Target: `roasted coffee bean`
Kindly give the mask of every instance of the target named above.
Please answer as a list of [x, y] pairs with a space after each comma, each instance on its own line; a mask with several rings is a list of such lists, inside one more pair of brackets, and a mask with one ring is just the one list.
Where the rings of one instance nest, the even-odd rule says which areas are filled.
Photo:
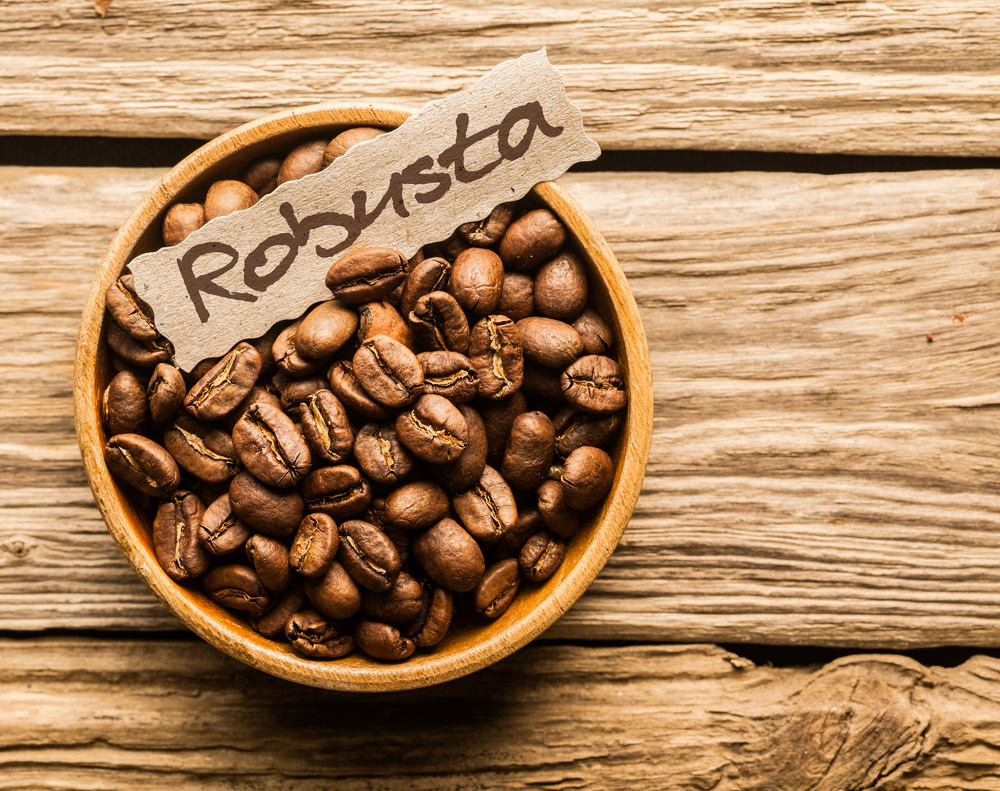
[[468, 349], [470, 329], [465, 314], [454, 297], [444, 291], [436, 291], [422, 296], [407, 317], [415, 341], [421, 349], [429, 351], [452, 351], [464, 354]]
[[127, 483], [144, 493], [156, 497], [170, 497], [177, 489], [180, 482], [180, 472], [174, 459], [161, 445], [140, 434], [128, 433], [111, 436], [104, 449], [104, 459], [109, 470]]
[[109, 435], [128, 433], [137, 433], [142, 430], [149, 417], [149, 409], [146, 393], [146, 389], [135, 375], [127, 371], [122, 371], [115, 376], [103, 393], [102, 404], [102, 419]]
[[223, 418], [223, 423], [230, 431], [243, 416], [249, 408], [255, 404], [261, 403], [265, 403], [278, 410], [282, 409], [280, 398], [276, 395], [258, 385], [255, 385], [240, 404]]
[[291, 413], [293, 417], [297, 417], [297, 407], [317, 392], [327, 390], [328, 383], [325, 374], [315, 374], [307, 377], [295, 379], [289, 382], [282, 388], [279, 399], [280, 405], [285, 411]]
[[245, 470], [236, 476], [230, 484], [229, 495], [231, 508], [238, 518], [258, 531], [277, 538], [282, 538], [292, 535], [303, 517], [304, 507], [302, 498], [296, 490], [276, 489], [265, 485]]
[[307, 509], [311, 512], [325, 513], [338, 521], [358, 515], [370, 504], [372, 494], [369, 484], [361, 475], [357, 468], [349, 465], [337, 465], [313, 470], [302, 482], [301, 493]]
[[470, 331], [469, 358], [476, 370], [479, 380], [479, 395], [484, 398], [497, 400], [513, 394], [520, 388], [523, 376], [523, 352], [521, 336], [516, 324], [507, 317], [499, 314], [485, 317], [476, 323]]
[[374, 423], [365, 425], [357, 434], [354, 445], [354, 454], [359, 466], [366, 477], [377, 484], [393, 484], [403, 479], [413, 470], [415, 463], [414, 457], [403, 445], [398, 438], [395, 427], [391, 424]]
[[228, 608], [247, 612], [254, 616], [259, 616], [269, 609], [273, 601], [271, 593], [267, 590], [254, 570], [244, 565], [232, 564], [217, 567], [209, 571], [203, 578], [203, 584], [207, 594], [216, 602]]
[[183, 376], [177, 368], [167, 363], [157, 365], [149, 381], [146, 393], [150, 415], [155, 423], [163, 423], [172, 419], [182, 407], [187, 391]]
[[534, 279], [531, 274], [520, 272], [506, 272], [497, 312], [508, 317], [515, 322], [528, 317], [534, 313]]
[[463, 491], [474, 485], [482, 475], [486, 465], [488, 448], [486, 429], [482, 418], [477, 411], [469, 406], [463, 405], [457, 407], [468, 424], [468, 439], [465, 449], [459, 457], [452, 462], [434, 466], [433, 475], [439, 483], [453, 493]]
[[[528, 538], [546, 527], [541, 514], [537, 508], [519, 508], [518, 521], [514, 528], [508, 531], [494, 544], [490, 547], [491, 555], [496, 559], [517, 558]], [[552, 482], [559, 486], [558, 482]]]
[[206, 222], [204, 206], [198, 203], [180, 203], [172, 205], [165, 216], [162, 227], [162, 233], [165, 246], [173, 246], [180, 243], [192, 233], [202, 227]]
[[487, 459], [497, 466], [501, 463], [505, 450], [508, 437], [515, 418], [519, 415], [527, 411], [527, 404], [524, 394], [517, 392], [506, 398], [494, 401], [481, 409], [481, 414], [485, 428], [487, 440]]
[[386, 535], [396, 548], [401, 560], [401, 564], [405, 565], [408, 561], [410, 554], [409, 546], [410, 544], [410, 532], [404, 529], [395, 527], [390, 525], [377, 525], [382, 532]]
[[354, 626], [354, 638], [358, 647], [367, 654], [377, 659], [385, 661], [397, 661], [406, 659], [414, 653], [416, 647], [413, 641], [402, 636], [397, 628], [391, 625], [361, 618]]
[[304, 584], [306, 594], [313, 607], [326, 616], [336, 619], [350, 618], [357, 613], [361, 605], [361, 591], [340, 562], [335, 560], [321, 576], [306, 578]]
[[333, 355], [344, 346], [358, 328], [359, 316], [355, 310], [333, 299], [314, 307], [302, 320], [294, 336], [294, 346], [297, 353], [311, 360], [319, 360]]
[[337, 557], [352, 578], [363, 588], [376, 592], [388, 590], [396, 579], [401, 567], [401, 562], [396, 548], [384, 534], [371, 524], [358, 520], [350, 520], [339, 525], [340, 545]]
[[460, 234], [456, 231], [446, 240], [438, 245], [441, 255], [451, 262], [454, 262], [458, 255], [467, 250], [470, 246], [467, 240]]
[[252, 529], [235, 515], [231, 507], [228, 491], [214, 500], [205, 510], [199, 528], [199, 535], [202, 545], [214, 555], [226, 555], [242, 547], [253, 533]]
[[449, 278], [448, 289], [462, 309], [477, 317], [483, 317], [496, 312], [502, 291], [504, 276], [504, 266], [499, 256], [491, 250], [474, 247], [465, 250], [456, 257]]
[[293, 614], [288, 620], [284, 628], [285, 635], [294, 650], [303, 655], [315, 659], [324, 660], [342, 658], [353, 650], [355, 644], [348, 622], [337, 620], [329, 620], [313, 609]]
[[380, 335], [366, 340], [354, 355], [353, 364], [354, 375], [368, 394], [377, 401], [388, 407], [399, 408], [413, 403], [422, 393], [424, 385], [423, 372], [413, 352], [390, 336]]
[[347, 304], [356, 304], [382, 299], [392, 292], [407, 278], [407, 259], [399, 252], [390, 248], [376, 247], [356, 248], [333, 263], [326, 276], [326, 285], [338, 299]]
[[420, 298], [427, 294], [438, 291], [446, 291], [451, 265], [446, 259], [437, 256], [426, 258], [415, 265], [405, 281], [400, 303], [400, 312], [403, 317], [408, 317], [415, 307]]
[[257, 193], [244, 182], [233, 180], [222, 180], [213, 183], [208, 190], [204, 205], [204, 212], [206, 222], [219, 217], [226, 216], [235, 212], [251, 208], [259, 199]]
[[271, 591], [283, 591], [291, 584], [292, 576], [289, 561], [289, 550], [285, 545], [273, 538], [262, 534], [256, 534], [247, 541], [245, 547], [247, 555], [262, 583]]
[[190, 491], [178, 491], [160, 505], [153, 523], [153, 542], [155, 555], [164, 571], [174, 580], [181, 581], [198, 577], [208, 569], [209, 559], [200, 542], [199, 527], [205, 510], [202, 501]]
[[606, 355], [614, 344], [614, 334], [609, 326], [594, 309], [587, 307], [572, 324], [573, 328], [579, 333], [583, 342], [583, 355]]
[[240, 469], [239, 458], [230, 436], [225, 432], [211, 425], [196, 420], [185, 414], [179, 414], [173, 423], [164, 433], [164, 444], [179, 465], [202, 481], [213, 483], [224, 483], [232, 479]]
[[416, 350], [417, 346], [409, 326], [397, 310], [387, 300], [382, 300], [363, 303], [358, 308], [360, 319], [357, 335], [358, 342], [363, 343], [367, 340], [377, 335], [386, 335], [398, 341], [412, 351]]
[[338, 463], [347, 457], [353, 448], [354, 436], [347, 414], [340, 400], [330, 390], [320, 389], [306, 398], [298, 407], [302, 428], [302, 432], [312, 451], [314, 461], [325, 461], [331, 463]]
[[513, 217], [516, 202], [508, 202], [499, 205], [484, 219], [478, 222], [466, 223], [458, 228], [457, 233], [469, 244], [475, 247], [489, 247], [499, 241], [503, 236]]
[[402, 634], [412, 639], [417, 647], [426, 648], [435, 646], [444, 638], [452, 622], [454, 610], [454, 598], [450, 591], [440, 586], [427, 582], [423, 583], [424, 593], [420, 612], [407, 624], [401, 630]]
[[322, 370], [325, 364], [323, 361], [306, 358], [298, 352], [296, 344], [298, 332], [304, 320], [299, 320], [290, 325], [279, 333], [272, 347], [272, 353], [279, 369], [292, 376], [307, 376]]
[[385, 130], [373, 127], [353, 127], [342, 132], [333, 138], [324, 150], [323, 161], [323, 167], [325, 168], [355, 145], [359, 143], [371, 140], [385, 132]]
[[466, 448], [468, 440], [468, 425], [461, 412], [446, 398], [436, 395], [422, 395], [410, 410], [400, 414], [395, 421], [396, 432], [400, 441], [418, 458], [434, 463], [444, 463], [456, 460]]
[[382, 420], [393, 414], [391, 410], [371, 397], [358, 381], [354, 373], [353, 363], [346, 361], [338, 361], [331, 366], [327, 375], [331, 391], [335, 394], [345, 407], [364, 418], [376, 420]]
[[420, 583], [406, 572], [401, 571], [391, 587], [383, 593], [376, 593], [366, 590], [362, 592], [362, 600], [361, 611], [371, 619], [389, 624], [398, 625], [406, 624], [418, 615], [423, 604], [424, 592]]
[[544, 366], [527, 358], [524, 363], [522, 388], [520, 389], [529, 397], [533, 397], [551, 411], [557, 409], [565, 404], [566, 400], [563, 394], [561, 384], [561, 371], [557, 368]]
[[474, 367], [467, 357], [457, 352], [445, 351], [422, 352], [416, 356], [424, 373], [424, 393], [443, 396], [456, 405], [466, 404], [474, 399], [478, 391], [478, 376]]
[[548, 531], [542, 531], [531, 536], [523, 547], [518, 560], [521, 573], [525, 578], [534, 582], [540, 582], [546, 580], [557, 570], [564, 560], [566, 551], [565, 542], [559, 537]]
[[254, 160], [242, 173], [240, 179], [252, 189], [261, 197], [272, 192], [277, 185], [277, 178], [282, 162], [279, 157], [266, 156]]
[[330, 140], [324, 139], [310, 139], [299, 144], [285, 157], [279, 170], [277, 178], [278, 185], [299, 179], [307, 175], [318, 173], [324, 166], [323, 155]]
[[306, 577], [315, 577], [324, 574], [336, 556], [340, 540], [336, 523], [328, 514], [314, 513], [304, 517], [297, 530], [290, 549], [289, 559], [292, 569]]
[[155, 341], [160, 336], [153, 323], [152, 309], [136, 294], [133, 275], [126, 273], [108, 287], [105, 296], [107, 310], [118, 327], [135, 340], [142, 342]]
[[589, 294], [587, 270], [582, 260], [573, 252], [564, 250], [541, 266], [535, 274], [534, 285], [534, 309], [543, 316], [566, 322], [573, 322], [581, 314], [586, 306]]
[[523, 490], [535, 489], [544, 479], [555, 453], [555, 432], [551, 421], [542, 411], [525, 412], [514, 419], [500, 472], [512, 487]]
[[266, 403], [258, 403], [251, 406], [233, 428], [233, 441], [244, 467], [265, 484], [279, 488], [294, 486], [306, 475], [311, 465], [311, 455], [305, 440], [287, 415]]
[[446, 517], [426, 530], [416, 535], [411, 542], [411, 551], [426, 573], [433, 581], [452, 591], [465, 592], [472, 590], [480, 580], [485, 569], [485, 563], [481, 549], [471, 535], [458, 522]]
[[497, 470], [487, 464], [480, 479], [472, 488], [453, 496], [452, 501], [455, 510], [465, 527], [475, 539], [484, 543], [491, 543], [497, 540], [508, 530], [512, 529], [516, 524], [518, 516], [516, 504], [510, 487]]
[[567, 505], [562, 485], [558, 480], [546, 480], [539, 485], [537, 491], [538, 510], [547, 528], [566, 540], [576, 533], [581, 523], [581, 514]]
[[186, 410], [196, 417], [205, 420], [218, 419], [237, 407], [249, 393], [260, 373], [262, 361], [255, 348], [246, 342], [241, 342], [229, 352], [189, 390], [184, 402]]
[[131, 336], [128, 332], [120, 327], [115, 321], [107, 323], [107, 339], [114, 352], [130, 365], [145, 369], [153, 368], [160, 363], [169, 362], [173, 356], [173, 348], [170, 342], [160, 336], [148, 341], [140, 341]]
[[490, 619], [495, 619], [504, 613], [516, 597], [521, 579], [519, 561], [515, 559], [508, 559], [497, 562], [488, 568], [473, 593], [474, 609], [479, 613]]
[[385, 503], [385, 520], [392, 526], [410, 530], [422, 529], [435, 523], [447, 516], [450, 508], [450, 501], [444, 490], [438, 485], [428, 481], [419, 481], [400, 487], [389, 494]]
[[303, 611], [308, 607], [308, 603], [301, 580], [293, 580], [290, 586], [267, 612], [252, 619], [251, 626], [260, 634], [267, 637], [274, 637], [284, 633], [289, 620], [295, 615]]
[[581, 510], [591, 507], [604, 498], [610, 489], [613, 482], [614, 470], [610, 456], [601, 449], [588, 446], [583, 446], [573, 451], [567, 458], [563, 468], [561, 480], [563, 491], [567, 505], [572, 508]]
[[585, 412], [573, 407], [566, 407], [557, 414], [553, 420], [556, 432], [557, 452], [562, 456], [567, 456], [578, 447], [585, 445], [602, 447], [611, 441], [622, 425], [624, 418], [624, 412], [603, 413], [603, 414]]
[[184, 373], [185, 382], [189, 389], [204, 377], [222, 358], [217, 356], [216, 358], [206, 358], [195, 365], [190, 372]]
[[582, 340], [577, 332], [568, 324], [558, 320], [537, 316], [533, 316], [516, 322], [520, 334], [525, 358], [530, 359], [548, 367], [564, 368], [575, 360], [581, 355], [583, 348]]
[[621, 369], [617, 362], [608, 357], [597, 355], [588, 355], [581, 358], [566, 368], [561, 377], [561, 386], [566, 399], [572, 405], [586, 412], [603, 413], [614, 412], [624, 407], [627, 402], [624, 379]]
[[565, 227], [553, 213], [547, 209], [537, 209], [528, 212], [512, 222], [498, 245], [498, 252], [505, 265], [512, 270], [528, 270], [533, 269], [556, 254], [566, 239]]

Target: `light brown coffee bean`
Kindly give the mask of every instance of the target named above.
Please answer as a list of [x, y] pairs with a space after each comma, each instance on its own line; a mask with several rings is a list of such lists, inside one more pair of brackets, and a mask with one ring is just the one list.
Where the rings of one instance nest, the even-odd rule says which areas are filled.
[[332, 391], [348, 410], [370, 420], [382, 420], [392, 415], [392, 410], [371, 397], [358, 381], [354, 374], [353, 363], [341, 360], [334, 363], [327, 372], [328, 382]]
[[209, 564], [209, 558], [202, 547], [199, 536], [200, 523], [205, 510], [202, 501], [190, 491], [178, 491], [159, 506], [153, 525], [153, 538], [154, 552], [161, 567], [173, 580], [182, 581], [197, 577], [205, 572]]
[[416, 458], [403, 446], [398, 437], [393, 424], [374, 423], [365, 425], [357, 434], [354, 446], [354, 455], [363, 474], [374, 483], [383, 484], [393, 484], [403, 479], [413, 471]]
[[109, 314], [118, 327], [131, 337], [140, 342], [149, 342], [155, 340], [160, 336], [153, 323], [152, 309], [136, 294], [133, 275], [126, 273], [108, 287], [105, 296], [106, 306]]
[[417, 349], [415, 340], [409, 326], [397, 310], [386, 300], [362, 303], [358, 308], [360, 319], [357, 335], [359, 344], [377, 335], [386, 335], [398, 341], [412, 351]]
[[523, 215], [512, 222], [499, 243], [498, 252], [505, 265], [512, 270], [528, 270], [533, 269], [556, 254], [566, 238], [566, 229], [556, 216], [548, 209], [536, 209]]
[[311, 139], [298, 144], [284, 159], [278, 173], [277, 180], [278, 185], [299, 179], [307, 175], [318, 173], [323, 167], [323, 156], [329, 141], [325, 139]]
[[362, 600], [361, 611], [372, 620], [395, 625], [403, 625], [408, 623], [420, 613], [425, 593], [420, 583], [406, 572], [401, 571], [391, 587], [384, 592], [376, 593], [366, 590], [362, 592]]
[[225, 432], [211, 425], [196, 420], [185, 414], [179, 414], [164, 434], [164, 444], [179, 465], [201, 480], [210, 483], [225, 483], [232, 479], [240, 469], [239, 458], [230, 436]]
[[236, 476], [230, 484], [229, 492], [230, 504], [234, 514], [245, 523], [258, 531], [276, 538], [282, 538], [292, 535], [303, 517], [304, 505], [301, 495], [295, 489], [276, 489], [265, 485], [245, 470]]
[[407, 317], [415, 341], [420, 348], [426, 351], [452, 351], [464, 354], [468, 349], [470, 329], [465, 314], [454, 297], [444, 291], [436, 291], [422, 296]]
[[305, 595], [303, 584], [300, 580], [294, 580], [290, 586], [268, 611], [252, 619], [251, 624], [255, 631], [266, 637], [274, 637], [284, 633], [290, 619], [308, 607], [308, 601]]
[[427, 294], [438, 291], [446, 291], [451, 268], [451, 264], [445, 259], [438, 256], [426, 258], [415, 265], [406, 279], [400, 302], [400, 312], [403, 317], [408, 317], [415, 307], [420, 298]]
[[293, 614], [288, 620], [284, 628], [284, 632], [293, 649], [299, 653], [310, 658], [322, 660], [337, 659], [347, 655], [353, 650], [355, 643], [347, 622], [340, 620], [330, 620], [315, 610], [307, 610]]
[[336, 523], [328, 514], [314, 513], [304, 517], [295, 534], [290, 551], [289, 558], [292, 569], [306, 577], [315, 577], [324, 574], [334, 560], [339, 548], [339, 534]]
[[205, 222], [207, 222], [218, 217], [226, 216], [239, 211], [247, 209], [256, 204], [259, 198], [255, 191], [243, 182], [234, 180], [221, 180], [213, 183], [207, 193], [204, 205]]
[[281, 407], [294, 418], [298, 416], [298, 406], [318, 392], [327, 390], [328, 383], [325, 374], [319, 373], [311, 376], [295, 379], [291, 381], [282, 388], [279, 399]]
[[609, 491], [613, 482], [614, 470], [610, 456], [601, 449], [588, 446], [582, 446], [571, 453], [564, 464], [561, 482], [566, 502], [569, 507], [580, 510], [588, 508], [598, 503]]
[[443, 489], [436, 484], [428, 481], [419, 481], [400, 487], [389, 494], [385, 502], [385, 518], [388, 524], [402, 529], [413, 530], [428, 527], [447, 516], [450, 506], [449, 498]]
[[424, 385], [423, 372], [414, 353], [390, 336], [380, 335], [368, 339], [360, 346], [353, 359], [353, 372], [358, 381], [371, 397], [388, 407], [399, 408], [411, 404], [422, 394]]
[[542, 481], [546, 475], [555, 453], [555, 433], [551, 420], [542, 412], [534, 411], [524, 413], [516, 417], [513, 423], [500, 473], [513, 488], [524, 490], [535, 489]]
[[504, 266], [499, 256], [491, 250], [474, 247], [465, 250], [456, 257], [449, 278], [448, 289], [462, 309], [476, 317], [483, 317], [496, 312], [503, 286], [504, 274]]
[[458, 522], [446, 517], [413, 538], [411, 542], [411, 551], [426, 573], [434, 582], [452, 591], [465, 592], [472, 590], [482, 577], [485, 567], [482, 551], [471, 535]]
[[400, 441], [418, 458], [434, 463], [444, 463], [456, 460], [465, 450], [468, 440], [468, 425], [462, 413], [446, 398], [436, 395], [422, 395], [412, 407], [398, 416], [395, 423], [396, 432]]
[[269, 609], [273, 601], [272, 595], [265, 587], [253, 569], [238, 563], [214, 568], [204, 575], [203, 582], [206, 593], [216, 602], [228, 608], [247, 612], [252, 616], [259, 616]]
[[469, 358], [476, 370], [479, 380], [479, 395], [485, 399], [497, 400], [514, 394], [519, 390], [523, 379], [523, 353], [521, 335], [515, 323], [505, 316], [497, 314], [485, 317], [476, 323], [470, 331]]
[[228, 491], [214, 500], [205, 510], [199, 526], [199, 537], [202, 544], [213, 555], [224, 555], [235, 551], [242, 547], [253, 533], [250, 527], [236, 516], [231, 507]]
[[125, 433], [113, 436], [108, 440], [104, 450], [104, 461], [111, 472], [141, 492], [156, 497], [170, 497], [177, 489], [180, 482], [180, 472], [174, 459], [162, 446], [142, 435]]
[[254, 160], [242, 173], [240, 179], [252, 189], [260, 198], [273, 191], [277, 184], [277, 178], [282, 162], [279, 157], [265, 156]]
[[138, 433], [142, 430], [149, 418], [149, 410], [145, 387], [132, 372], [124, 371], [115, 376], [103, 393], [102, 404], [102, 419], [109, 435], [128, 433]]
[[484, 543], [493, 543], [516, 525], [518, 516], [517, 507], [510, 487], [497, 470], [487, 464], [480, 479], [472, 488], [453, 496], [452, 500], [453, 506], [464, 526], [475, 539]]
[[246, 342], [241, 342], [229, 352], [192, 387], [185, 398], [184, 405], [188, 412], [195, 417], [205, 420], [212, 420], [220, 418], [239, 405], [251, 390], [260, 373], [262, 361], [255, 348]]
[[584, 346], [583, 355], [607, 355], [614, 344], [614, 334], [606, 321], [592, 308], [587, 307], [572, 324], [580, 335]]
[[282, 591], [288, 588], [292, 580], [288, 548], [279, 541], [271, 537], [258, 533], [250, 538], [245, 545], [247, 555], [251, 562], [258, 576], [265, 587], [272, 591]]
[[171, 343], [161, 336], [157, 336], [153, 339], [148, 341], [140, 341], [130, 335], [114, 321], [106, 324], [107, 340], [113, 351], [130, 365], [145, 369], [153, 368], [160, 363], [169, 362], [173, 356], [174, 351]]
[[314, 307], [302, 320], [294, 336], [294, 346], [297, 353], [311, 360], [318, 360], [326, 358], [334, 354], [344, 346], [358, 328], [359, 318], [357, 311], [333, 299]]
[[329, 390], [321, 389], [308, 396], [298, 407], [303, 434], [313, 453], [314, 461], [323, 461], [336, 464], [346, 458], [353, 448], [354, 436], [347, 414], [340, 400]]
[[321, 576], [306, 578], [304, 582], [305, 592], [311, 604], [322, 614], [335, 619], [347, 619], [356, 614], [361, 606], [361, 591], [340, 562], [334, 560]]
[[517, 322], [517, 328], [520, 333], [525, 357], [546, 366], [558, 368], [565, 368], [582, 354], [583, 344], [579, 334], [568, 323], [540, 316], [533, 316]]
[[452, 622], [454, 611], [454, 598], [451, 592], [440, 586], [425, 581], [423, 584], [424, 592], [421, 609], [415, 618], [401, 629], [402, 634], [412, 639], [418, 648], [426, 648], [435, 646], [442, 640], [448, 631]]
[[173, 246], [183, 241], [192, 233], [202, 227], [206, 221], [204, 206], [199, 203], [177, 203], [172, 205], [165, 215], [162, 228], [162, 233], [165, 246]]
[[580, 257], [568, 250], [564, 250], [544, 263], [535, 274], [534, 287], [534, 300], [535, 310], [543, 316], [566, 322], [573, 322], [582, 313], [587, 304], [589, 289], [587, 269]]
[[627, 402], [624, 378], [620, 367], [617, 362], [608, 357], [597, 355], [588, 355], [581, 358], [566, 368], [561, 377], [561, 386], [566, 399], [570, 404], [586, 412], [601, 413], [614, 412], [623, 408]]
[[448, 351], [422, 352], [416, 356], [424, 374], [424, 393], [443, 396], [456, 405], [466, 404], [473, 400], [478, 392], [478, 375], [470, 360], [461, 353]]
[[494, 208], [486, 218], [478, 222], [466, 223], [458, 228], [457, 233], [470, 245], [477, 247], [490, 247], [502, 238], [513, 218], [516, 202], [508, 202], [501, 204]]
[[508, 317], [515, 322], [533, 315], [535, 309], [534, 300], [534, 279], [531, 274], [520, 272], [507, 272], [504, 279], [504, 283], [497, 312]]
[[559, 537], [548, 531], [542, 531], [530, 537], [522, 549], [518, 560], [521, 573], [525, 578], [534, 582], [540, 582], [546, 580], [557, 570], [564, 560], [566, 551], [565, 542]]
[[300, 319], [287, 327], [279, 333], [273, 344], [272, 351], [273, 356], [279, 369], [292, 376], [307, 376], [321, 371], [325, 365], [324, 360], [315, 360], [305, 357], [298, 352], [296, 344], [298, 332], [304, 320]]
[[302, 482], [301, 492], [306, 508], [311, 512], [325, 513], [338, 521], [358, 515], [368, 507], [372, 496], [369, 484], [361, 475], [357, 468], [349, 465], [337, 465], [328, 467], [322, 467], [309, 473]]
[[435, 465], [432, 471], [434, 478], [450, 492], [455, 493], [463, 491], [473, 486], [481, 477], [486, 465], [488, 447], [486, 430], [483, 419], [474, 408], [462, 404], [458, 409], [467, 422], [468, 430], [468, 439], [465, 449], [457, 459], [450, 463]]
[[620, 411], [609, 413], [591, 413], [567, 406], [554, 417], [553, 422], [556, 432], [557, 452], [563, 457], [567, 456], [578, 447], [585, 445], [603, 447], [609, 444], [620, 428], [624, 419], [624, 413]]
[[371, 524], [356, 520], [350, 520], [339, 524], [340, 544], [337, 557], [354, 581], [363, 588], [376, 592], [381, 592], [389, 589], [400, 572], [401, 562], [396, 548], [384, 534]]
[[581, 514], [567, 505], [561, 482], [555, 480], [546, 480], [539, 485], [537, 489], [538, 510], [547, 528], [566, 540], [576, 533], [581, 523]]
[[479, 614], [491, 619], [495, 619], [504, 613], [516, 597], [521, 579], [519, 561], [514, 559], [506, 559], [498, 562], [488, 568], [473, 593], [474, 607]]
[[323, 163], [324, 169], [355, 145], [359, 143], [371, 140], [384, 133], [385, 130], [373, 127], [353, 127], [340, 133], [331, 140], [324, 150]]
[[155, 423], [164, 423], [172, 419], [182, 407], [187, 391], [183, 376], [177, 368], [167, 363], [162, 363], [156, 366], [147, 386], [146, 394], [148, 401], [150, 415]]
[[385, 661], [399, 661], [410, 657], [414, 652], [416, 647], [412, 640], [402, 636], [397, 628], [387, 624], [361, 618], [354, 626], [354, 638], [357, 645], [361, 650], [373, 657]]
[[244, 466], [259, 480], [272, 487], [283, 488], [294, 486], [308, 473], [311, 465], [311, 456], [308, 446], [301, 434], [286, 414], [266, 403], [256, 403], [249, 408], [233, 428], [233, 442]]
[[390, 248], [376, 247], [356, 248], [333, 263], [326, 276], [326, 285], [341, 302], [348, 304], [356, 304], [382, 299], [395, 290], [407, 277], [407, 259], [399, 252]]

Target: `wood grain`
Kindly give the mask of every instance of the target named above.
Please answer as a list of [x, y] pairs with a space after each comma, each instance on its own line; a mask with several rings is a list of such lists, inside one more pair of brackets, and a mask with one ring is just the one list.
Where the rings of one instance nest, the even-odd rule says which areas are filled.
[[[801, 174], [573, 174], [561, 180], [603, 230], [626, 271], [650, 340], [656, 409], [653, 444], [644, 490], [622, 544], [589, 592], [547, 634], [555, 637], [896, 647], [1000, 644], [1000, 461], [1000, 336], [997, 249], [1000, 238], [1000, 181], [996, 170], [824, 176]], [[115, 230], [160, 171], [0, 169], [0, 292], [6, 297], [0, 319], [0, 629], [75, 628], [162, 629], [173, 623], [130, 572], [90, 504], [71, 424], [71, 363], [78, 317], [91, 277]]]
[[0, 728], [0, 788], [169, 788], [173, 791], [243, 788], [401, 789], [564, 788], [712, 791], [792, 791], [997, 789], [1000, 772], [1000, 660], [978, 656], [956, 668], [926, 667], [901, 656], [852, 656], [821, 667], [783, 668], [755, 667], [752, 662], [713, 646], [603, 648], [535, 645], [467, 679], [420, 691], [373, 696], [313, 690], [268, 677], [193, 641], [50, 639], [1, 640], [0, 697], [7, 704]]
[[4, 107], [0, 130], [6, 134], [210, 137], [265, 113], [320, 101], [385, 101], [417, 106], [468, 87], [498, 62], [547, 46], [550, 60], [564, 73], [570, 98], [581, 107], [591, 135], [607, 149], [681, 149], [903, 154], [998, 155], [1000, 123], [996, 100], [1000, 12], [987, 0], [932, 0], [908, 5], [840, 0], [810, 4], [792, 0], [692, 0], [621, 6], [591, 0], [525, 1], [499, 4], [376, 0], [367, 3], [254, 0], [239, 2], [181, 0], [114, 3], [102, 19], [88, 3], [75, 0], [22, 0], [0, 6], [0, 100]]

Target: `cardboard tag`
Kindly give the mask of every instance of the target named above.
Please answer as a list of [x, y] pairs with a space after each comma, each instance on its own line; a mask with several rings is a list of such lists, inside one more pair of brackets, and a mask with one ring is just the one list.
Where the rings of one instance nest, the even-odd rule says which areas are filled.
[[410, 257], [423, 245], [444, 240], [461, 224], [481, 220], [498, 204], [522, 198], [535, 184], [559, 177], [574, 163], [598, 158], [599, 146], [584, 133], [580, 111], [566, 99], [562, 77], [548, 62], [544, 49], [500, 64], [469, 90], [429, 104], [395, 130], [355, 146], [321, 172], [282, 185], [249, 209], [212, 220], [179, 244], [137, 257], [129, 264], [139, 296], [152, 307], [158, 330], [174, 344], [176, 363], [186, 371], [203, 359], [222, 355], [240, 340], [259, 337], [278, 321], [297, 317], [313, 304], [332, 298], [324, 279], [332, 263], [354, 248], [370, 246], [391, 247]]

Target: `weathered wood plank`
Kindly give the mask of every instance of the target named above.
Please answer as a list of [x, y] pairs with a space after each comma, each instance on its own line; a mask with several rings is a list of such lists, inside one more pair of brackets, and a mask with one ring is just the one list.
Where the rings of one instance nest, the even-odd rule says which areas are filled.
[[608, 149], [681, 149], [910, 154], [997, 155], [1000, 123], [996, 100], [1000, 12], [986, 0], [932, 0], [902, 6], [847, 0], [808, 4], [792, 0], [689, 0], [617, 7], [597, 0], [483, 4], [385, 0], [364, 3], [257, 0], [113, 3], [105, 19], [98, 18], [90, 3], [73, 0], [22, 0], [0, 6], [0, 132], [17, 134], [208, 137], [268, 112], [321, 101], [393, 101], [416, 107], [468, 86], [500, 61], [546, 46], [551, 60], [565, 75], [570, 98], [580, 106], [592, 137]]
[[[607, 234], [631, 281], [650, 340], [657, 410], [647, 482], [624, 542], [590, 591], [548, 634], [556, 637], [900, 647], [1000, 644], [1000, 439], [996, 420], [1000, 403], [1000, 292], [995, 252], [1000, 242], [1000, 183], [994, 170], [824, 177], [798, 174], [574, 174], [563, 181]], [[5, 296], [0, 321], [0, 628], [170, 628], [174, 623], [130, 574], [90, 503], [72, 432], [70, 382], [76, 319], [93, 271], [116, 226], [157, 174], [150, 171], [64, 170], [0, 169], [0, 290]]]
[[297, 686], [254, 671], [198, 642], [61, 639], [1, 640], [0, 697], [6, 704], [0, 727], [0, 788], [168, 788], [179, 791], [225, 788], [287, 789], [293, 785], [351, 790], [525, 788], [745, 790], [940, 789], [997, 789], [1000, 772], [1000, 661], [978, 656], [956, 668], [929, 668], [900, 656], [853, 656], [820, 667], [764, 668], [714, 646], [603, 648], [535, 645], [471, 677], [426, 690], [378, 696], [336, 693]]

